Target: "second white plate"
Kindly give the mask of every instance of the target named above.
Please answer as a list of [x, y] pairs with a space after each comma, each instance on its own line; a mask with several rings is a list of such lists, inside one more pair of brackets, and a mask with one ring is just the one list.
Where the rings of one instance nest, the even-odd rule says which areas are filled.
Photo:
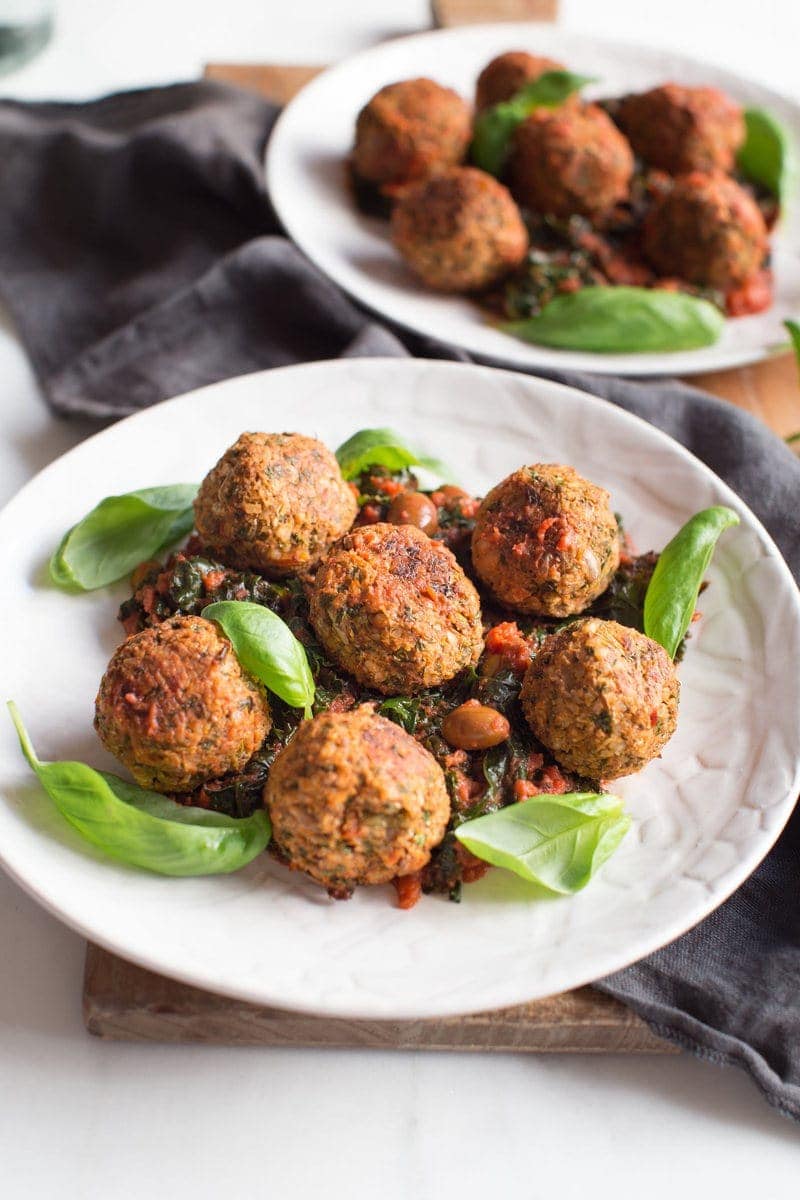
[[428, 293], [412, 278], [389, 241], [387, 222], [359, 214], [349, 187], [346, 168], [357, 112], [380, 87], [403, 78], [427, 75], [472, 99], [478, 71], [495, 55], [507, 49], [526, 49], [562, 60], [569, 68], [601, 80], [585, 93], [590, 97], [618, 95], [668, 81], [721, 87], [742, 104], [769, 109], [788, 129], [800, 160], [800, 106], [751, 81], [691, 58], [659, 50], [571, 35], [541, 24], [507, 24], [438, 31], [390, 41], [353, 57], [328, 70], [304, 88], [281, 115], [268, 144], [267, 179], [272, 202], [289, 235], [319, 268], [363, 305], [404, 328], [448, 342], [480, 357], [529, 368], [569, 369], [628, 375], [689, 374], [728, 368], [760, 360], [788, 340], [781, 320], [800, 314], [800, 217], [790, 210], [773, 240], [776, 299], [769, 312], [728, 321], [719, 343], [705, 349], [667, 354], [600, 354], [554, 350], [524, 343], [492, 327], [471, 300]]

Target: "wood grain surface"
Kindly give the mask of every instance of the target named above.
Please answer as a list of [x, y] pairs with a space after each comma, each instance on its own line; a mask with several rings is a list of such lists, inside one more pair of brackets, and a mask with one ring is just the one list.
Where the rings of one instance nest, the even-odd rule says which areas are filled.
[[246, 1003], [206, 992], [153, 974], [91, 944], [87, 947], [83, 1007], [85, 1026], [93, 1036], [115, 1040], [282, 1046], [342, 1047], [540, 1052], [581, 1052], [678, 1053], [672, 1045], [655, 1036], [637, 1016], [615, 1000], [589, 987], [508, 1009], [453, 1018], [406, 1021], [355, 1020], [310, 1016]]
[[434, 26], [445, 27], [491, 22], [540, 20], [545, 21], [555, 21], [558, 10], [558, 0], [432, 0], [431, 11]]
[[[456, 1018], [418, 1021], [365, 1021], [315, 1017], [249, 1004], [203, 991], [151, 973], [89, 943], [86, 956], [83, 1007], [86, 1030], [99, 1037], [118, 1040], [262, 1045], [539, 1052], [677, 1053], [676, 1047], [656, 1037], [636, 1015], [613, 999], [589, 987], [509, 1009]], [[754, 414], [783, 437], [800, 430], [800, 387], [793, 355], [787, 354], [747, 367], [690, 378], [691, 383]], [[323, 68], [319, 66], [257, 63], [210, 63], [205, 75], [257, 92], [281, 106]], [[434, 23], [443, 26], [502, 20], [555, 19], [558, 0], [432, 0]]]

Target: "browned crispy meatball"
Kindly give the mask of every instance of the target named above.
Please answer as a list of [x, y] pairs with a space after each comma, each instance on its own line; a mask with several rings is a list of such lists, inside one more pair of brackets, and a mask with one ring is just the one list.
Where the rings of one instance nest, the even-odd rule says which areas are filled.
[[479, 596], [448, 548], [413, 526], [380, 523], [355, 529], [334, 546], [320, 565], [310, 592], [310, 620], [327, 654], [362, 684], [388, 694], [439, 685], [478, 661], [482, 647], [482, 627]]
[[447, 292], [468, 292], [487, 287], [520, 263], [528, 249], [528, 236], [519, 211], [507, 189], [490, 175], [475, 168], [463, 167], [431, 178], [409, 189], [394, 207], [391, 225], [394, 244], [410, 268], [428, 287]]
[[226, 565], [242, 569], [253, 569], [275, 578], [303, 570], [318, 561], [329, 545], [352, 525], [358, 510], [354, 490], [343, 480], [335, 455], [316, 439], [295, 433], [243, 433], [204, 479], [194, 504], [197, 531], [209, 551]]
[[591, 617], [574, 623], [548, 637], [528, 668], [520, 695], [525, 715], [536, 736], [564, 768], [592, 780], [607, 780], [638, 771], [659, 754], [676, 729], [679, 686], [674, 666], [664, 648], [642, 633], [612, 621]]
[[522, 51], [510, 51], [499, 55], [489, 62], [478, 77], [476, 92], [476, 107], [479, 111], [504, 101], [510, 100], [521, 88], [548, 72], [565, 70], [563, 64], [549, 58], [535, 55]]
[[115, 652], [102, 679], [96, 701], [95, 729], [106, 748], [122, 762], [141, 786], [163, 792], [186, 792], [211, 779], [242, 769], [262, 744], [271, 727], [270, 707], [263, 689], [241, 667], [231, 645], [212, 622], [194, 616], [177, 616], [128, 638]]
[[503, 604], [516, 611], [559, 618], [581, 612], [605, 590], [619, 563], [619, 535], [617, 522], [610, 508], [608, 492], [581, 477], [572, 467], [555, 464], [535, 464], [521, 468], [493, 488], [485, 497], [479, 509], [472, 539], [472, 562], [477, 573]]
[[357, 118], [352, 164], [356, 174], [365, 180], [378, 185], [392, 185], [422, 178], [461, 162], [471, 139], [471, 109], [457, 93], [425, 77], [391, 84], [381, 89], [362, 109]]
[[626, 139], [603, 110], [594, 105], [567, 105], [554, 109], [537, 109], [519, 125], [514, 134], [509, 166], [511, 191], [521, 205], [538, 212], [562, 216], [581, 214], [591, 217], [599, 216], [627, 198], [634, 165], [632, 152]]
[[637, 155], [651, 165], [675, 175], [696, 170], [708, 171], [718, 168], [725, 172], [733, 169], [736, 153], [746, 137], [742, 109], [722, 92], [710, 87], [689, 87], [669, 83], [640, 94], [631, 94], [623, 99], [618, 110], [617, 119]]
[[443, 772], [432, 755], [396, 724], [375, 714], [372, 704], [346, 712], [326, 712], [303, 724], [272, 767], [263, 797], [271, 819], [275, 843], [293, 868], [301, 870], [332, 891], [346, 894], [357, 884], [379, 884], [420, 869], [428, 863], [432, 849], [442, 840], [449, 818], [450, 804]]
[[664, 275], [675, 276], [695, 284], [725, 291], [743, 282], [761, 266], [767, 251], [768, 233], [763, 216], [752, 197], [732, 179], [719, 172], [710, 175], [695, 172], [677, 179], [672, 187], [655, 202], [644, 223], [643, 246], [646, 256], [655, 268]]

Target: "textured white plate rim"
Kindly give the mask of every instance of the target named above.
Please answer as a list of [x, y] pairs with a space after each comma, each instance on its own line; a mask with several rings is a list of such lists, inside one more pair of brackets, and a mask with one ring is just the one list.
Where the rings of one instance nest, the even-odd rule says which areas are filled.
[[[414, 334], [437, 336], [436, 330], [409, 319], [389, 305], [376, 304], [370, 285], [365, 287], [337, 262], [294, 217], [291, 194], [286, 192], [281, 178], [285, 156], [292, 154], [293, 127], [303, 109], [314, 104], [318, 92], [324, 93], [365, 63], [379, 57], [385, 48], [408, 47], [408, 72], [414, 73], [413, 47], [437, 38], [451, 42], [502, 35], [511, 46], [515, 39], [556, 39], [566, 45], [595, 45], [608, 53], [619, 52], [651, 58], [662, 51], [641, 42], [584, 35], [535, 22], [509, 22], [424, 31], [399, 37], [361, 51], [323, 70], [293, 97], [278, 116], [265, 148], [265, 171], [268, 191], [277, 215], [293, 241], [309, 259], [352, 298], [375, 314]], [[782, 331], [778, 341], [766, 342], [759, 347], [713, 346], [702, 350], [661, 353], [603, 355], [577, 351], [557, 350], [528, 344], [508, 336], [498, 336], [489, 354], [486, 347], [476, 348], [467, 333], [460, 335], [451, 328], [443, 339], [464, 350], [493, 360], [498, 366], [539, 367], [638, 377], [668, 374], [684, 375], [737, 367], [763, 360], [790, 346]], [[738, 87], [757, 90], [763, 103], [791, 107], [800, 123], [800, 104], [748, 75], [712, 65], [696, 56], [670, 50], [670, 57], [694, 71], [713, 71], [718, 81], [735, 95]], [[544, 52], [559, 53], [551, 45]], [[409, 292], [415, 286], [409, 279]]]
[[[391, 1014], [382, 1012], [379, 1019], [415, 1019], [462, 1014], [521, 1003], [586, 984], [621, 969], [668, 944], [700, 922], [729, 897], [757, 867], [775, 843], [793, 811], [800, 782], [800, 746], [794, 774], [781, 805], [780, 816], [773, 827], [763, 834], [756, 847], [727, 875], [726, 886], [705, 902], [696, 904], [690, 919], [683, 918], [662, 924], [657, 935], [646, 935], [609, 956], [585, 975], [570, 969], [562, 979], [539, 991], [530, 985], [521, 993], [519, 986], [486, 988], [474, 1005], [455, 1004], [451, 1001], [399, 1002]], [[268, 983], [255, 989], [220, 979], [211, 966], [186, 970], [154, 949], [151, 953], [132, 952], [124, 943], [104, 931], [101, 916], [96, 924], [76, 920], [65, 903], [54, 897], [45, 880], [36, 879], [19, 870], [4, 846], [0, 842], [0, 866], [26, 892], [54, 916], [86, 938], [140, 966], [194, 986], [258, 1004], [269, 1005], [292, 1011], [354, 1019], [376, 1018], [372, 1006], [360, 1007], [357, 1002], [306, 1005], [271, 991]], [[574, 399], [607, 411], [633, 429], [644, 430], [702, 473], [751, 527], [774, 560], [793, 600], [794, 619], [800, 624], [800, 593], [778, 548], [765, 528], [735, 493], [698, 458], [666, 434], [641, 419], [598, 398], [562, 384], [488, 367], [425, 360], [425, 369], [444, 378], [455, 373], [510, 376], [524, 387]], [[325, 374], [331, 372], [345, 373], [357, 365], [389, 371], [419, 370], [421, 360], [389, 358], [322, 361], [256, 372], [199, 388], [130, 416], [84, 441], [43, 469], [18, 492], [0, 512], [0, 538], [18, 505], [37, 489], [58, 464], [82, 457], [86, 447], [103, 441], [116, 431], [195, 403], [197, 397], [215, 394], [259, 378], [265, 379], [289, 373]]]

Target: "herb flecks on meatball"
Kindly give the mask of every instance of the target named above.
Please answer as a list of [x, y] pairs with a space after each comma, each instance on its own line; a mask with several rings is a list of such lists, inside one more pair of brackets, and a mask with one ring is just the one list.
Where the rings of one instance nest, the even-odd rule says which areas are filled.
[[396, 724], [377, 715], [369, 704], [348, 712], [326, 712], [302, 724], [292, 741], [274, 762], [263, 796], [271, 819], [276, 845], [291, 867], [302, 871], [336, 894], [347, 895], [356, 884], [378, 884], [416, 872], [429, 862], [431, 850], [442, 840], [449, 819], [450, 805], [443, 772], [431, 754]]
[[591, 779], [610, 780], [639, 770], [660, 753], [676, 729], [679, 687], [674, 665], [662, 646], [638, 631], [614, 622], [591, 617], [576, 622], [548, 637], [528, 668], [520, 694], [524, 713], [535, 735], [564, 768]]
[[483, 646], [479, 595], [449, 549], [414, 526], [381, 523], [359, 527], [335, 544], [320, 566], [310, 590], [310, 622], [329, 656], [361, 684], [386, 694], [410, 692], [447, 682], [463, 669], [476, 664]]
[[508, 190], [490, 175], [475, 168], [464, 167], [449, 170], [409, 189], [394, 207], [391, 223], [393, 243], [409, 267], [428, 287], [441, 291], [458, 293], [476, 291], [493, 284], [522, 262], [528, 247], [528, 236], [520, 213]]
[[643, 244], [645, 255], [657, 270], [667, 276], [677, 276], [692, 283], [725, 291], [743, 283], [762, 266], [767, 252], [768, 233], [763, 216], [752, 197], [732, 179], [719, 172], [712, 174], [694, 172], [681, 177], [655, 202], [644, 223]]
[[554, 464], [535, 464], [516, 471], [489, 492], [478, 511], [472, 542], [472, 559], [475, 570], [502, 604], [518, 612], [561, 618], [582, 612], [606, 589], [619, 563], [619, 530], [606, 491], [580, 476], [572, 467]]
[[537, 109], [519, 125], [514, 133], [509, 168], [509, 178], [512, 194], [521, 205], [538, 213], [564, 217], [576, 214], [597, 218], [628, 198], [634, 167], [633, 153], [625, 137], [602, 109], [594, 105], [564, 105], [556, 109]]
[[386, 85], [362, 108], [357, 118], [352, 163], [355, 174], [363, 180], [378, 185], [397, 185], [422, 178], [462, 162], [471, 138], [471, 109], [457, 93], [425, 77]]
[[275, 579], [305, 570], [320, 559], [330, 544], [351, 526], [357, 514], [357, 501], [353, 490], [344, 480], [333, 452], [316, 439], [295, 433], [269, 433], [251, 432], [242, 434], [204, 479], [195, 502], [196, 529], [209, 553], [227, 566], [243, 569], [253, 569]]
[[479, 111], [509, 100], [526, 85], [533, 82], [545, 73], [565, 70], [564, 65], [556, 60], [541, 56], [536, 56], [524, 51], [508, 51], [492, 59], [481, 72], [478, 78], [476, 90], [476, 107]]
[[241, 770], [261, 746], [271, 727], [270, 707], [262, 687], [242, 669], [229, 641], [207, 619], [177, 616], [128, 638], [115, 652], [102, 679], [96, 702], [95, 728], [104, 746], [128, 768], [139, 785], [163, 792], [187, 792], [212, 779]]
[[617, 119], [637, 155], [648, 164], [673, 174], [680, 174], [696, 170], [708, 171], [716, 169], [728, 172], [734, 168], [735, 155], [745, 139], [745, 125], [741, 108], [722, 92], [710, 87], [691, 87], [668, 83], [645, 92], [624, 97], [618, 106]]

